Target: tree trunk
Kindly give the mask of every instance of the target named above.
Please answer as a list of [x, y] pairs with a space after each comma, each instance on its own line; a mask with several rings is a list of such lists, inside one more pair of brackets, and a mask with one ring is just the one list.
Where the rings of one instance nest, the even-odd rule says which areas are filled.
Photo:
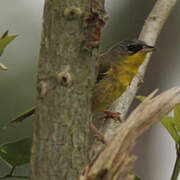
[[91, 94], [96, 78], [95, 71], [97, 64], [98, 50], [101, 30], [104, 24], [104, 0], [52, 0], [46, 0], [44, 9], [42, 37], [38, 67], [37, 82], [37, 97], [36, 120], [34, 121], [33, 142], [31, 153], [31, 180], [71, 180], [75, 180], [84, 166], [88, 161], [89, 142], [90, 138], [89, 134], [90, 130], [91, 112]]

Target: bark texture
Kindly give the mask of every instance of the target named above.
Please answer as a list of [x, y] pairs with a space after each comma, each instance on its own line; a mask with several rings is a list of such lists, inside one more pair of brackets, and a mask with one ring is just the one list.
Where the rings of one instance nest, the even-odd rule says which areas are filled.
[[89, 142], [89, 127], [91, 116], [91, 92], [95, 82], [95, 69], [97, 64], [98, 50], [100, 37], [100, 33], [105, 21], [104, 0], [95, 1], [87, 0], [45, 0], [43, 20], [43, 26], [37, 79], [37, 105], [36, 114], [37, 118], [34, 122], [33, 139], [33, 144], [31, 152], [31, 180], [50, 180], [62, 179], [75, 180], [84, 166], [88, 162]]

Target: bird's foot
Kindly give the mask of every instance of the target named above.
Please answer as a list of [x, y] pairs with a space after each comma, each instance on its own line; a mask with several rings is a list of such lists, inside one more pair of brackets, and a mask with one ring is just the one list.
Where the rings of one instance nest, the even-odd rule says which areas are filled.
[[105, 109], [104, 111], [103, 109], [103, 112], [105, 115], [99, 118], [100, 121], [105, 120], [109, 118], [112, 118], [117, 120], [121, 122], [122, 124], [123, 121], [120, 116], [120, 113], [118, 112], [113, 112], [109, 110]]
[[93, 136], [96, 138], [104, 144], [106, 144], [106, 142], [104, 138], [104, 135], [95, 127], [93, 123], [91, 123], [90, 126], [92, 129], [96, 134]]

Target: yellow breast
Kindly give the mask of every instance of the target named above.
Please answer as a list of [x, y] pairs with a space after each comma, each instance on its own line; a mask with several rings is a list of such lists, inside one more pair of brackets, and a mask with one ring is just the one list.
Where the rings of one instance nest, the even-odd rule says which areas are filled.
[[135, 53], [137, 54], [131, 56], [127, 56], [123, 61], [116, 64], [113, 64], [110, 70], [106, 72], [106, 74], [105, 78], [99, 81], [95, 87], [93, 95], [93, 100], [92, 109], [94, 112], [98, 112], [102, 110], [113, 103], [118, 97], [122, 95], [122, 94], [130, 84], [134, 76], [137, 74], [139, 66], [141, 65], [144, 60], [146, 56], [146, 53]]

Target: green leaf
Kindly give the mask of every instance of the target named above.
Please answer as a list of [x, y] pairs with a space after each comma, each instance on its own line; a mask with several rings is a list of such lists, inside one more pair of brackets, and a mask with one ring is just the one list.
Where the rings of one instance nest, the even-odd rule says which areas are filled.
[[180, 105], [179, 104], [175, 106], [174, 111], [174, 122], [176, 126], [177, 130], [179, 133], [180, 135]]
[[143, 101], [145, 100], [146, 96], [136, 96], [137, 99], [142, 102]]
[[8, 165], [13, 167], [21, 165], [28, 163], [29, 163], [30, 159], [30, 149], [32, 142], [32, 138], [28, 137], [27, 137], [14, 142], [9, 142], [11, 143], [4, 144], [0, 146], [0, 158], [5, 161]]
[[17, 37], [17, 35], [15, 35], [7, 36], [6, 31], [1, 38], [0, 41], [0, 57], [2, 54], [4, 49], [11, 41]]
[[179, 144], [180, 138], [180, 137], [177, 132], [176, 127], [176, 125], [174, 121], [174, 118], [168, 116], [164, 116], [161, 120], [161, 122], [163, 125], [168, 131], [175, 141], [177, 145], [178, 142]]
[[135, 176], [134, 180], [143, 180], [137, 176]]

